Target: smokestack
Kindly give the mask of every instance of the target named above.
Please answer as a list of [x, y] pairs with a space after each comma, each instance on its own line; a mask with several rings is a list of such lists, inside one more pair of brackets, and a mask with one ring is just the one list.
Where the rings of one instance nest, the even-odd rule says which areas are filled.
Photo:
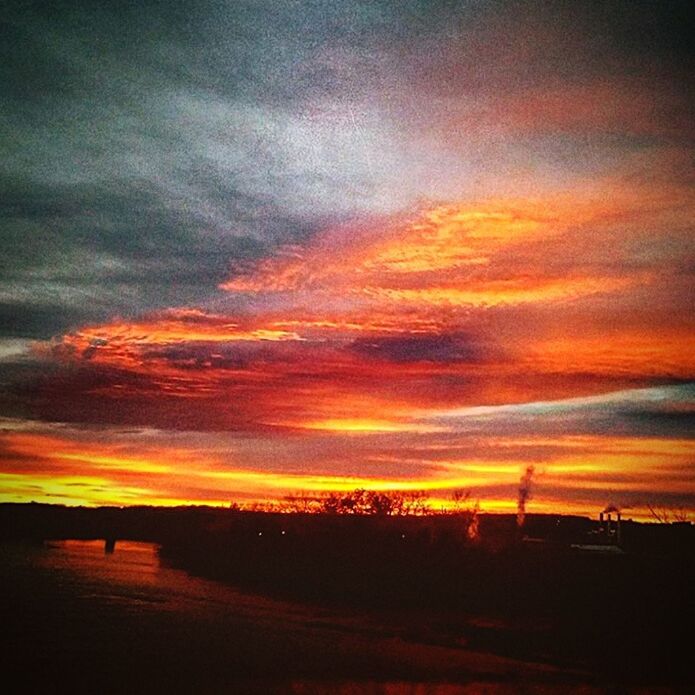
[[535, 470], [533, 465], [529, 465], [526, 469], [520, 480], [518, 492], [517, 513], [517, 525], [520, 529], [524, 524], [526, 511], [526, 503], [531, 497], [532, 478]]
[[[603, 518], [606, 514], [608, 519], [605, 531], [605, 537], [611, 542], [615, 542], [619, 547], [621, 543], [621, 512], [619, 508], [612, 504], [610, 504], [601, 513], [600, 517]], [[615, 526], [612, 525], [612, 513], [616, 514]], [[601, 531], [604, 532], [603, 525], [601, 523]]]

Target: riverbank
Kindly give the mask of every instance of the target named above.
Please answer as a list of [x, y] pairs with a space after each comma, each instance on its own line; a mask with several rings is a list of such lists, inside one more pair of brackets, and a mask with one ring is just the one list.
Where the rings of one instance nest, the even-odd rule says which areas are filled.
[[[258, 681], [317, 683], [391, 683], [466, 684], [477, 680], [508, 687], [531, 683], [543, 688], [613, 688], [676, 691], [694, 683], [688, 635], [694, 620], [691, 592], [695, 577], [692, 528], [625, 524], [621, 553], [584, 553], [573, 548], [577, 539], [591, 536], [595, 526], [587, 519], [568, 517], [529, 517], [525, 539], [518, 533], [513, 517], [482, 517], [475, 540], [462, 532], [455, 517], [365, 517], [249, 513], [202, 509], [72, 509], [27, 505], [0, 505], [4, 558], [15, 557], [3, 570], [4, 632], [12, 668], [50, 682], [52, 672], [67, 678], [76, 658], [95, 684], [106, 673], [117, 682], [132, 680], [138, 671], [155, 679], [158, 664], [171, 663], [171, 688], [198, 676], [215, 692], [215, 683]], [[98, 591], [66, 593], [78, 567], [85, 569], [89, 587], [105, 583], [107, 596], [116, 595], [108, 568], [120, 568], [120, 578], [129, 566], [138, 591], [115, 603]], [[88, 566], [73, 552], [62, 566], [39, 560], [57, 556], [68, 533], [91, 547]], [[133, 562], [133, 541], [154, 541], [146, 567]], [[240, 605], [273, 605], [273, 610], [239, 617]], [[276, 629], [266, 631], [272, 611], [280, 611]], [[195, 598], [172, 602], [171, 596], [185, 596], [193, 586]]]
[[12, 692], [85, 693], [195, 692], [204, 693], [352, 693], [430, 693], [438, 695], [461, 692], [513, 693], [523, 684], [525, 693], [603, 693], [588, 675], [544, 664], [514, 659], [475, 649], [440, 632], [440, 625], [424, 616], [397, 617], [356, 610], [330, 609], [260, 596], [195, 577], [160, 562], [155, 545], [129, 542], [120, 544], [108, 555], [99, 541], [59, 541], [41, 547], [12, 543], [0, 543], [0, 577], [2, 634], [1, 666], [5, 681], [14, 683]]

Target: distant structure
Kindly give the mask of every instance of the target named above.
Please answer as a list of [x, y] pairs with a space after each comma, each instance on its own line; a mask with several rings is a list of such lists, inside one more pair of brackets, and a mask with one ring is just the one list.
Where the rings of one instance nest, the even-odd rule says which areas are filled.
[[612, 504], [599, 513], [599, 527], [597, 531], [593, 531], [592, 535], [597, 536], [596, 541], [592, 543], [574, 544], [571, 547], [576, 550], [587, 552], [618, 554], [624, 553], [621, 547], [621, 513], [619, 509]]
[[621, 542], [621, 513], [619, 509], [612, 505], [608, 505], [599, 515], [599, 534], [605, 544], [612, 545], [620, 546]]

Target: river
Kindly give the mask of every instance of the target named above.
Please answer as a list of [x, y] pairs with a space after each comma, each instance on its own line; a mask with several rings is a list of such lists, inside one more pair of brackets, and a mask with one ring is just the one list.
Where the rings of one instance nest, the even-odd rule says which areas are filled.
[[70, 541], [49, 542], [42, 546], [0, 544], [0, 594], [2, 598], [2, 670], [5, 681], [17, 680], [16, 692], [50, 692], [131, 693], [135, 692], [320, 693], [354, 694], [411, 693], [422, 695], [487, 692], [492, 694], [522, 692], [570, 692], [575, 686], [592, 693], [568, 674], [546, 665], [531, 664], [470, 650], [454, 637], [440, 635], [425, 615], [405, 619], [320, 608], [242, 592], [220, 583], [196, 578], [161, 561], [155, 544], [118, 541], [113, 553], [106, 553], [103, 541]]

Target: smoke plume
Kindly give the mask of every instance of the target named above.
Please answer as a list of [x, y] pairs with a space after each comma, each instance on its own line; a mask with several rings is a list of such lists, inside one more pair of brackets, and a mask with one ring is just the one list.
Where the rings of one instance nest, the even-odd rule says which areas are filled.
[[517, 524], [520, 529], [523, 526], [526, 512], [526, 503], [531, 497], [532, 480], [534, 472], [534, 465], [528, 465], [520, 480], [518, 491], [517, 514]]

